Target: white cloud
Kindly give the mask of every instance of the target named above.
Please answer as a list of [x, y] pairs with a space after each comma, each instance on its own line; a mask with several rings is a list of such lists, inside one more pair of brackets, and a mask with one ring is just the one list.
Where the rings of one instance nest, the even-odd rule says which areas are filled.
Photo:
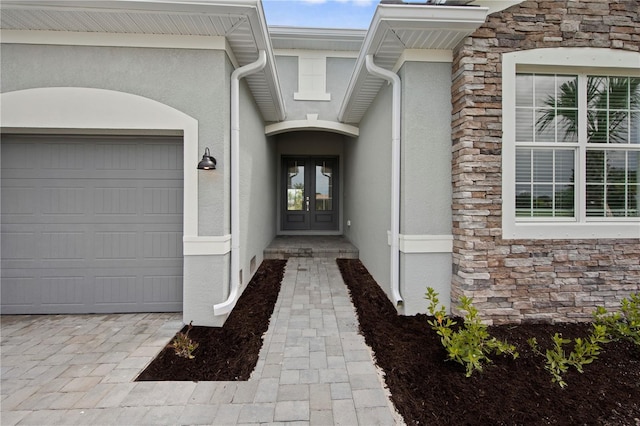
[[322, 4], [326, 2], [326, 0], [303, 0], [301, 1], [305, 3], [316, 4]]

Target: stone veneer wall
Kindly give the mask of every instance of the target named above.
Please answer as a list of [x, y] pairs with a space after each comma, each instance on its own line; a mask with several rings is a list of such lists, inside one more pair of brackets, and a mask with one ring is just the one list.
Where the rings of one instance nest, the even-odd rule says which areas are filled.
[[554, 47], [596, 47], [640, 51], [640, 1], [565, 0], [561, 1], [526, 1], [505, 11], [491, 15], [485, 24], [454, 51], [452, 96], [453, 108], [452, 124], [453, 142], [453, 226], [454, 240], [452, 298], [454, 305], [462, 294], [472, 296], [487, 323], [581, 321], [590, 319], [596, 305], [618, 307], [621, 298], [640, 290], [640, 239], [600, 240], [503, 240], [501, 226], [501, 141], [502, 133], [501, 62], [503, 53], [518, 50]]

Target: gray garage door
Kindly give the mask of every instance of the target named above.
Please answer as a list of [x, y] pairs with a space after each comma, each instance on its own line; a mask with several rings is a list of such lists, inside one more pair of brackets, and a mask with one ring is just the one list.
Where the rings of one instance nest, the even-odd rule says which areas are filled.
[[1, 137], [1, 281], [0, 294], [2, 314], [139, 312], [182, 311], [183, 148], [181, 139], [137, 137], [125, 138], [15, 135]]

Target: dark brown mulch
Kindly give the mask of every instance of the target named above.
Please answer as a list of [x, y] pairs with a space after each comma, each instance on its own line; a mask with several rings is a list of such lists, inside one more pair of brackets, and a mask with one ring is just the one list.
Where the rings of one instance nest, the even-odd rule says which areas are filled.
[[571, 370], [564, 377], [569, 386], [564, 389], [551, 382], [551, 376], [544, 368], [544, 359], [532, 352], [527, 342], [528, 337], [536, 337], [542, 348], [549, 347], [552, 335], [558, 331], [566, 338], [585, 337], [590, 331], [590, 324], [549, 324], [506, 325], [490, 327], [491, 334], [516, 345], [521, 357], [515, 360], [504, 357], [494, 357], [494, 362], [481, 373], [475, 373], [469, 378], [465, 377], [463, 366], [445, 359], [446, 353], [436, 333], [427, 325], [427, 315], [399, 316], [390, 301], [359, 260], [338, 259], [338, 264], [357, 310], [361, 333], [374, 352], [377, 364], [383, 369], [395, 406], [408, 424], [495, 425], [536, 425], [543, 424], [566, 425], [640, 425], [640, 349], [624, 342], [613, 342], [606, 345], [598, 360], [586, 366], [583, 374]]
[[[255, 367], [263, 341], [263, 336], [266, 331], [277, 300], [286, 264], [286, 260], [264, 260], [238, 301], [223, 327], [208, 327], [194, 326], [188, 336], [200, 345], [193, 353], [194, 359], [179, 358], [171, 347], [165, 348], [139, 376], [137, 381], [162, 381], [166, 380], [187, 381], [238, 381], [247, 380]], [[187, 325], [181, 331], [186, 333]]]

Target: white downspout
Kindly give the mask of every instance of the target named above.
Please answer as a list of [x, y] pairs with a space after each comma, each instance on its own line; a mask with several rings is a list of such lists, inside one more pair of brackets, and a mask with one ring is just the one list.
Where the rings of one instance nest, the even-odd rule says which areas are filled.
[[365, 58], [365, 62], [367, 71], [376, 76], [384, 79], [392, 84], [392, 159], [391, 182], [391, 240], [390, 257], [391, 267], [390, 278], [392, 295], [396, 306], [403, 306], [403, 300], [400, 293], [399, 266], [400, 255], [399, 244], [400, 220], [400, 148], [401, 134], [400, 130], [401, 114], [401, 81], [398, 75], [390, 71], [376, 65], [373, 61], [373, 56], [369, 54]]
[[230, 282], [230, 292], [228, 298], [223, 302], [213, 306], [214, 311], [214, 315], [222, 315], [228, 313], [232, 310], [236, 303], [240, 286], [239, 280], [240, 264], [239, 254], [240, 244], [240, 214], [239, 210], [240, 198], [239, 187], [240, 171], [239, 144], [240, 134], [239, 83], [240, 79], [263, 69], [267, 62], [267, 58], [266, 51], [260, 49], [258, 59], [254, 62], [241, 67], [233, 71], [231, 78], [231, 192], [231, 259]]

